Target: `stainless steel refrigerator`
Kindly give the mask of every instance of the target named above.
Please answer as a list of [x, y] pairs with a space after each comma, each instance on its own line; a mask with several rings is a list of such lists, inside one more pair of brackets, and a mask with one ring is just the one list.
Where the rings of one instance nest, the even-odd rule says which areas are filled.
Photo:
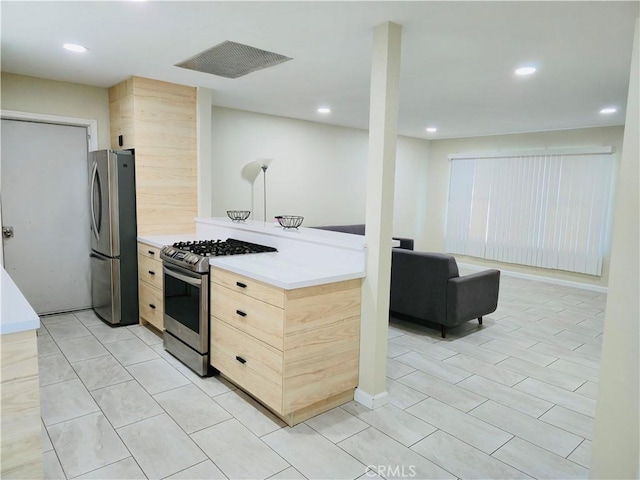
[[91, 238], [91, 293], [93, 310], [102, 320], [112, 325], [126, 325], [138, 323], [137, 250], [136, 206], [135, 193], [135, 157], [133, 151], [102, 150], [89, 153]]

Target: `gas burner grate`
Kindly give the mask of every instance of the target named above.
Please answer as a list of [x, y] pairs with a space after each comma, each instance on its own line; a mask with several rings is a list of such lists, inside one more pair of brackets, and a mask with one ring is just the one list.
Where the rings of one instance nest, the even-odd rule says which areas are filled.
[[196, 254], [202, 256], [221, 256], [236, 255], [269, 252], [277, 252], [276, 248], [228, 238], [226, 241], [218, 240], [207, 240], [183, 242], [177, 242], [173, 244], [174, 248]]

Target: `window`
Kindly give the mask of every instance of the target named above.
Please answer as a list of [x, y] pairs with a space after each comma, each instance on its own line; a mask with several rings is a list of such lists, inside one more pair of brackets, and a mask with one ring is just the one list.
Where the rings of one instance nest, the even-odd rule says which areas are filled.
[[451, 155], [451, 170], [446, 235], [446, 248], [448, 252], [513, 263], [597, 275], [601, 275], [603, 258], [608, 240], [610, 224], [610, 207], [613, 175], [615, 166], [611, 146], [587, 151], [577, 149], [572, 152], [523, 155], [506, 154], [489, 156]]

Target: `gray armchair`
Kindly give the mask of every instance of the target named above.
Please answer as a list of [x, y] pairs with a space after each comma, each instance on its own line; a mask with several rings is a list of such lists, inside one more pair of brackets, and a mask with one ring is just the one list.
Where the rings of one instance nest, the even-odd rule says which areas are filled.
[[495, 311], [497, 307], [499, 289], [500, 271], [493, 269], [461, 277], [454, 257], [450, 255], [398, 249], [393, 249], [392, 258], [390, 304], [390, 310], [408, 317], [409, 321], [420, 324], [427, 325], [431, 323], [440, 325], [442, 338], [446, 338], [446, 329], [476, 318], [482, 325], [482, 317]]

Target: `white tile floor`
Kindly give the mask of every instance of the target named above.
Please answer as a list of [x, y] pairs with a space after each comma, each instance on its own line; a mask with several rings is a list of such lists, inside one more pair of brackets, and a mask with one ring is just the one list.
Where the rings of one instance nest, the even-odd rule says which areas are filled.
[[142, 326], [109, 328], [89, 311], [45, 317], [38, 336], [42, 410], [45, 478], [133, 479], [138, 478], [229, 479], [482, 478], [587, 478], [593, 429], [606, 295], [502, 276], [499, 310], [485, 318], [482, 328], [474, 321], [452, 330], [444, 341], [438, 331], [392, 319], [389, 330], [388, 405], [372, 411], [352, 402], [290, 428], [241, 391], [219, 377], [199, 378], [162, 349], [161, 338]]

